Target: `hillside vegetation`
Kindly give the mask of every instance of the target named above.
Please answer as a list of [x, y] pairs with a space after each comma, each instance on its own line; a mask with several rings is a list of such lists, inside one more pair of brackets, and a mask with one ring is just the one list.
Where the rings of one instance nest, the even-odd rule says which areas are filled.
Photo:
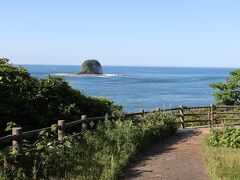
[[23, 127], [24, 131], [48, 126], [54, 123], [59, 119], [64, 119], [68, 121], [79, 119], [83, 113], [84, 114], [92, 117], [95, 116], [103, 116], [107, 113], [111, 113], [115, 109], [121, 109], [121, 107], [116, 105], [111, 101], [105, 98], [95, 98], [84, 95], [78, 90], [73, 89], [63, 78], [53, 76], [49, 76], [43, 79], [32, 77], [26, 69], [20, 66], [14, 66], [8, 62], [9, 60], [5, 58], [1, 58], [0, 61], [0, 129], [0, 135], [3, 135], [4, 129], [9, 121]]
[[[93, 179], [91, 180], [100, 179], [107, 180], [115, 179], [120, 175], [123, 169], [134, 156], [142, 149], [154, 142], [162, 139], [174, 133], [177, 129], [174, 116], [170, 113], [157, 112], [157, 113], [148, 114], [144, 117], [138, 116], [130, 118], [120, 117], [114, 121], [106, 120], [98, 125], [96, 129], [91, 131], [86, 130], [79, 135], [72, 135], [66, 136], [62, 142], [53, 140], [57, 129], [55, 127], [51, 133], [44, 131], [40, 133], [37, 141], [33, 144], [25, 144], [25, 152], [18, 160], [11, 164], [5, 163], [4, 168], [0, 168], [0, 179], [8, 179], [14, 177], [14, 179]], [[34, 147], [35, 151], [28, 151]], [[8, 156], [7, 152], [3, 155]]]
[[203, 152], [205, 159], [206, 164], [210, 175], [212, 179], [230, 180], [238, 180], [240, 177], [240, 129], [238, 128], [227, 128], [229, 127], [222, 129], [212, 129], [209, 136], [203, 142]]

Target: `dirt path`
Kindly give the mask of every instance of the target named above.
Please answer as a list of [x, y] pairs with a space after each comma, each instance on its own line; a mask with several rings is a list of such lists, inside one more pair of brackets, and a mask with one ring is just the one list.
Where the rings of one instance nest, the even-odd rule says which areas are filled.
[[149, 179], [172, 180], [205, 180], [209, 179], [208, 175], [205, 168], [202, 156], [200, 150], [200, 139], [210, 131], [206, 128], [200, 128], [198, 129], [189, 129], [181, 130], [175, 135], [161, 142], [154, 145], [143, 153], [139, 155], [138, 161], [130, 165], [128, 169], [126, 170], [123, 178], [121, 178], [125, 180], [130, 179]]

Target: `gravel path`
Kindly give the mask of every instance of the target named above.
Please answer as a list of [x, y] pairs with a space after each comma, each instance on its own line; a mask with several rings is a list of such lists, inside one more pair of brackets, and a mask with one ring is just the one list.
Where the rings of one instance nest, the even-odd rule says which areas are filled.
[[189, 129], [188, 128], [183, 130], [179, 130], [176, 135], [173, 136], [152, 146], [144, 152], [138, 156], [138, 160], [134, 163], [129, 165], [122, 178], [123, 180], [132, 179], [145, 179], [176, 180], [208, 180], [209, 177], [205, 168], [203, 160], [200, 149], [200, 141], [203, 136], [209, 132], [209, 128]]

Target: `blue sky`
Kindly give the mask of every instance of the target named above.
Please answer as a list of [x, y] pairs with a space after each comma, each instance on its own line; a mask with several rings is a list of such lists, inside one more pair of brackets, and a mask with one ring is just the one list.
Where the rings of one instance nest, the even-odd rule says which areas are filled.
[[240, 67], [240, 0], [234, 0], [120, 0], [116, 1], [98, 0], [73, 0], [69, 1], [63, 0], [44, 0], [38, 1], [16, 0], [0, 1], [1, 14], [0, 17], [0, 56], [10, 58], [13, 63], [20, 64], [60, 64], [79, 65], [86, 59], [93, 58], [97, 59], [104, 65], [115, 65], [166, 66]]

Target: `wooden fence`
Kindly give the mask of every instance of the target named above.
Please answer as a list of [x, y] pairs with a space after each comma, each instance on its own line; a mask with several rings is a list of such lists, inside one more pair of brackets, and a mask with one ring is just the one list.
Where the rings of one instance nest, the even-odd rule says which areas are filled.
[[[210, 106], [194, 107], [188, 107], [181, 105], [179, 109], [179, 113], [181, 128], [185, 128], [185, 124], [188, 123], [198, 123], [196, 122], [203, 123], [208, 123], [210, 127], [212, 127], [216, 124], [219, 124], [219, 122], [223, 125], [224, 125], [226, 121], [230, 120], [235, 121], [240, 121], [240, 116], [239, 118], [240, 112], [240, 106], [216, 106], [212, 104], [208, 105]], [[228, 116], [231, 115], [238, 115], [238, 117], [237, 118], [221, 117], [222, 116]], [[195, 112], [193, 113], [189, 112], [189, 111], [193, 111], [196, 110], [202, 110], [207, 112]], [[186, 119], [189, 117], [196, 117], [199, 119], [190, 119], [192, 118]], [[204, 116], [204, 118], [199, 118], [200, 116]], [[233, 111], [234, 108], [237, 111]], [[188, 111], [187, 113], [184, 112]]]
[[[222, 119], [214, 117], [217, 115], [240, 115], [240, 111], [230, 111], [233, 109], [239, 109], [239, 106], [215, 106], [211, 104], [210, 106], [192, 107], [187, 107], [182, 105], [178, 108], [167, 109], [161, 110], [158, 108], [153, 111], [145, 111], [143, 108], [140, 112], [132, 113], [127, 113], [122, 116], [127, 117], [135, 116], [139, 115], [144, 117], [146, 114], [153, 113], [158, 111], [173, 112], [180, 119], [179, 123], [181, 128], [185, 128], [186, 124], [189, 123], [203, 122], [208, 123], [210, 127], [214, 126], [219, 120], [224, 121], [228, 119]], [[0, 144], [12, 143], [12, 151], [17, 154], [23, 153], [22, 146], [23, 139], [27, 139], [35, 137], [43, 130], [49, 130], [52, 128], [50, 127], [35, 130], [23, 132], [22, 127], [16, 127], [12, 129], [12, 134], [4, 137], [0, 137]], [[57, 138], [59, 141], [63, 140], [66, 130], [66, 129], [71, 128], [77, 125], [81, 125], [83, 127], [89, 127], [89, 123], [96, 124], [100, 121], [102, 121], [107, 117], [92, 117], [88, 118], [86, 115], [82, 115], [80, 120], [73, 121], [71, 122], [65, 123], [65, 120], [58, 120], [58, 126], [59, 126], [57, 134]], [[191, 111], [198, 110], [202, 109], [205, 113], [198, 112], [190, 113]], [[113, 119], [116, 117], [113, 115], [109, 116], [108, 115], [108, 119]], [[240, 117], [232, 119], [228, 120], [233, 120], [237, 121], [240, 120]], [[194, 117], [200, 119], [186, 119], [189, 117]], [[200, 116], [205, 116], [205, 119], [201, 119]], [[227, 111], [217, 111], [219, 109], [225, 110]]]

